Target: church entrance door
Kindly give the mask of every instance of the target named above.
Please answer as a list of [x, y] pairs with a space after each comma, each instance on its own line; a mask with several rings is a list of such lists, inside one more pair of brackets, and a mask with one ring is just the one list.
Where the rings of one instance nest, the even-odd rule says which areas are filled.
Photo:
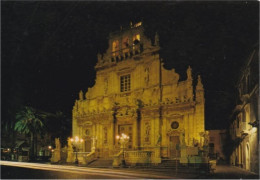
[[132, 130], [133, 132], [132, 127], [132, 125], [120, 125], [119, 128], [119, 135], [121, 135], [123, 133], [127, 135], [128, 137], [129, 135], [129, 140], [125, 147], [127, 149], [132, 149]]
[[91, 139], [89, 138], [85, 140], [85, 152], [91, 152]]
[[172, 159], [181, 157], [180, 156], [180, 141], [179, 136], [170, 136], [170, 158]]

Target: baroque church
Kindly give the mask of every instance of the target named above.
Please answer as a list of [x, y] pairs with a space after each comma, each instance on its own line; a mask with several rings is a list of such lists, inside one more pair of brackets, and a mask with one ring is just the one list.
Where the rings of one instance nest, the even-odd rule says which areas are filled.
[[[98, 61], [95, 67], [96, 73], [96, 78], [95, 85], [89, 88], [85, 94], [80, 90], [79, 97], [75, 102], [72, 113], [73, 137], [77, 136], [83, 139], [83, 143], [80, 144], [79, 151], [79, 161], [83, 161], [90, 152], [94, 152], [96, 157], [111, 158], [118, 154], [122, 148], [122, 143], [115, 137], [125, 134], [128, 138], [123, 147], [125, 151], [124, 157], [128, 160], [136, 162], [141, 161], [142, 157], [150, 157], [150, 163], [160, 163], [162, 158], [180, 158], [185, 163], [188, 155], [194, 153], [194, 148], [199, 147], [204, 143], [205, 131], [204, 123], [205, 119], [204, 114], [204, 91], [200, 76], [197, 77], [197, 86], [193, 87], [192, 67], [187, 67], [187, 79], [183, 81], [179, 80], [180, 76], [174, 69], [166, 70], [163, 66], [159, 53], [160, 48], [158, 35], [156, 34], [153, 42], [145, 36], [142, 22], [140, 22], [118, 32], [110, 33], [109, 38], [109, 47], [105, 53], [97, 55]], [[185, 152], [180, 149], [185, 146]]]

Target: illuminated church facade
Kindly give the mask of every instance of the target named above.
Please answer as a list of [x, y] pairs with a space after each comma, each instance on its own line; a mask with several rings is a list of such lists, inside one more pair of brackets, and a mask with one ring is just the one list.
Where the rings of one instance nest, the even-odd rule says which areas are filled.
[[[205, 130], [204, 105], [205, 101], [204, 96], [204, 91], [200, 76], [198, 76], [196, 87], [193, 87], [193, 80], [191, 67], [187, 67], [187, 79], [183, 81], [179, 81], [179, 76], [174, 69], [168, 70], [164, 68], [159, 55], [159, 38], [156, 33], [154, 43], [144, 35], [144, 30], [141, 22], [119, 32], [111, 33], [109, 39], [109, 47], [104, 55], [98, 54], [98, 61], [95, 67], [96, 71], [96, 78], [95, 85], [87, 90], [85, 94], [80, 90], [79, 99], [75, 101], [72, 113], [72, 127], [73, 125], [72, 135], [77, 136], [85, 140], [80, 146], [80, 150], [83, 154], [88, 152], [95, 151], [96, 157], [110, 158], [115, 156], [120, 150], [120, 143], [116, 136], [123, 133], [130, 137], [125, 145], [126, 158], [134, 157], [136, 153], [146, 153], [145, 157], [146, 156], [154, 157], [149, 161], [152, 163], [160, 163], [162, 158], [186, 158], [189, 150], [181, 152], [181, 147], [198, 147], [203, 145]], [[148, 151], [151, 155], [147, 155]]]

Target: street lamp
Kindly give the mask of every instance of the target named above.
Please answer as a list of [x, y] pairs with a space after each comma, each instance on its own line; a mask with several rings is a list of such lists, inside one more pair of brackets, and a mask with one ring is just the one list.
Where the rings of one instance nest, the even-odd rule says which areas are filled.
[[129, 140], [129, 136], [125, 135], [127, 134], [122, 133], [121, 136], [117, 135], [116, 138], [117, 139], [118, 139], [120, 143], [123, 148], [123, 156], [122, 165], [124, 168], [126, 164], [125, 159], [125, 146], [126, 144]]
[[70, 139], [71, 142], [74, 150], [76, 152], [76, 156], [75, 163], [77, 166], [78, 162], [79, 164], [77, 154], [79, 150], [79, 144], [83, 142], [83, 139], [78, 137], [79, 136], [75, 136], [75, 137]]
[[48, 146], [49, 152], [50, 153], [48, 153], [51, 158], [52, 154], [53, 150], [51, 145]]

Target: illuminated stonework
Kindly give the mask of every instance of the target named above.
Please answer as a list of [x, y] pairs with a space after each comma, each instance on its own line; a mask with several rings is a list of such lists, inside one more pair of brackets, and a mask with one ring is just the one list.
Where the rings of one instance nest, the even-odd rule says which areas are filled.
[[[84, 139], [85, 143], [82, 147], [81, 151], [86, 152], [90, 151], [92, 145], [91, 138], [96, 137], [96, 145], [95, 149], [99, 157], [112, 157], [119, 152], [120, 145], [115, 137], [123, 133], [129, 136], [129, 141], [126, 146], [127, 151], [150, 151], [157, 154], [157, 159], [152, 160], [152, 162], [160, 162], [160, 157], [165, 157], [172, 158], [176, 156], [180, 156], [180, 153], [175, 153], [176, 144], [193, 147], [202, 143], [202, 138], [200, 134], [205, 132], [204, 123], [204, 90], [199, 76], [194, 96], [192, 83], [193, 81], [191, 67], [187, 68], [187, 79], [184, 81], [179, 81], [179, 76], [174, 69], [170, 70], [164, 69], [163, 64], [160, 60], [159, 55], [159, 38], [157, 33], [153, 44], [145, 36], [143, 32], [143, 26], [139, 23], [126, 30], [116, 33], [110, 34], [109, 41], [109, 47], [106, 53], [102, 55], [98, 54], [98, 61], [95, 67], [96, 71], [96, 82], [94, 86], [89, 88], [85, 96], [80, 92], [79, 97], [73, 108], [73, 136], [78, 136]], [[172, 122], [176, 125], [172, 128]]]

